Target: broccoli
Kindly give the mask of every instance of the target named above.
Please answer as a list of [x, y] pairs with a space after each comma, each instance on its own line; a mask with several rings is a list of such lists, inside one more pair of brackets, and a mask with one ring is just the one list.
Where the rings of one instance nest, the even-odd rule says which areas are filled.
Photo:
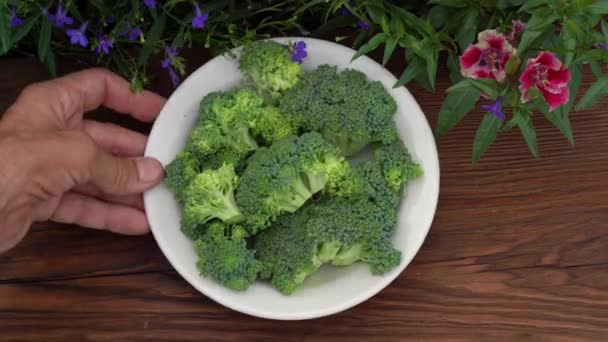
[[174, 160], [167, 165], [165, 169], [166, 175], [165, 183], [172, 192], [178, 203], [182, 205], [186, 202], [186, 197], [185, 193], [187, 188], [192, 180], [200, 171], [200, 164], [196, 156], [188, 151], [183, 151], [178, 153]]
[[234, 195], [234, 191], [237, 186], [240, 178], [236, 175], [233, 164], [226, 164], [216, 170], [206, 170], [196, 176], [192, 181], [186, 190], [185, 196], [186, 200], [183, 210], [182, 230], [190, 237], [196, 237], [200, 226], [214, 219], [219, 219], [226, 223], [237, 223], [243, 220], [244, 217], [235, 202]]
[[248, 124], [248, 113], [261, 106], [264, 102], [253, 91], [238, 88], [224, 92], [215, 92], [208, 95], [201, 101], [198, 122], [191, 134], [187, 144], [187, 149], [199, 155], [199, 159], [203, 160], [217, 153], [221, 153], [230, 158], [221, 160], [236, 164], [259, 146], [251, 135]]
[[279, 97], [286, 91], [298, 83], [300, 77], [304, 72], [300, 65], [292, 60], [290, 53], [285, 45], [272, 41], [254, 42], [244, 48], [240, 58], [240, 63], [239, 67], [247, 81], [254, 84], [267, 103], [274, 104]]
[[388, 183], [395, 191], [399, 191], [409, 180], [422, 176], [423, 172], [419, 164], [413, 161], [410, 155], [401, 141], [399, 140], [387, 145], [380, 145], [374, 149], [374, 156], [376, 160], [381, 167], [385, 178]]
[[241, 181], [236, 193], [236, 201], [247, 219], [246, 227], [254, 233], [269, 226], [276, 217], [282, 213], [293, 213], [305, 203], [314, 194], [322, 190], [328, 185], [332, 187], [340, 187], [343, 176], [348, 173], [350, 166], [337, 148], [325, 141], [319, 133], [313, 132], [297, 136], [292, 136], [278, 141], [268, 148], [260, 148], [249, 158], [247, 166], [242, 175]]
[[213, 279], [219, 283], [231, 289], [242, 291], [247, 289], [256, 279], [258, 274], [262, 269], [262, 264], [255, 259], [253, 251], [248, 249], [245, 238], [246, 234], [244, 229], [239, 226], [228, 226], [218, 221], [214, 221], [206, 227], [206, 229], [195, 242], [195, 249], [199, 258], [197, 265], [202, 275]]
[[293, 214], [282, 215], [267, 229], [257, 235], [254, 245], [258, 259], [263, 263], [261, 278], [270, 279], [274, 287], [285, 294], [291, 294], [301, 286], [306, 278], [314, 273], [325, 263], [331, 263], [337, 266], [345, 266], [361, 261], [369, 264], [373, 274], [383, 274], [399, 264], [402, 253], [394, 248], [390, 239], [392, 230], [396, 223], [395, 210], [387, 210], [364, 198], [353, 199], [339, 198], [331, 198], [322, 201], [308, 204]]
[[297, 84], [286, 92], [280, 100], [279, 109], [295, 127], [300, 127], [308, 131], [320, 131], [326, 139], [340, 148], [346, 156], [352, 156], [358, 153], [369, 144], [373, 142], [391, 143], [399, 138], [393, 119], [397, 109], [395, 101], [381, 83], [369, 81], [364, 74], [359, 71], [348, 69], [339, 73], [336, 67], [327, 65], [322, 65], [313, 71], [305, 74]]

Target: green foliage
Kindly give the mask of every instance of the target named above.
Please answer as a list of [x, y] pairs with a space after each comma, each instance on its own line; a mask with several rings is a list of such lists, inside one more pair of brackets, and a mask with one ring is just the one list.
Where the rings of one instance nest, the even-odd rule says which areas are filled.
[[[517, 90], [518, 79], [527, 61], [541, 51], [552, 51], [572, 71], [572, 78], [569, 83], [570, 101], [550, 113], [542, 100], [528, 103], [529, 118], [540, 112], [573, 143], [573, 134], [569, 121], [574, 112], [596, 106], [608, 93], [602, 67], [608, 59], [608, 37], [608, 0], [505, 0], [479, 1], [459, 0], [395, 1], [366, 0], [288, 1], [283, 0], [253, 1], [210, 0], [200, 3], [201, 10], [210, 15], [203, 29], [194, 28], [190, 23], [195, 14], [193, 2], [189, 0], [158, 1], [155, 9], [148, 9], [141, 0], [117, 1], [63, 2], [76, 22], [70, 27], [55, 27], [41, 8], [53, 14], [59, 1], [0, 1], [0, 54], [36, 54], [52, 75], [56, 74], [56, 59], [71, 56], [90, 64], [106, 66], [132, 81], [131, 87], [135, 92], [145, 88], [156, 74], [149, 73], [155, 62], [158, 67], [167, 54], [166, 45], [178, 50], [191, 47], [205, 47], [217, 55], [235, 47], [245, 46], [245, 55], [254, 41], [273, 36], [301, 36], [309, 34], [326, 38], [336, 32], [335, 40], [349, 45], [355, 49], [352, 59], [374, 54], [384, 66], [395, 60], [403, 66], [393, 87], [408, 86], [412, 81], [431, 92], [435, 91], [437, 70], [446, 62], [453, 83], [445, 97], [435, 131], [437, 138], [444, 135], [474, 109], [483, 95], [494, 100], [500, 96], [509, 97], [504, 108], [512, 108], [513, 125], [528, 132], [524, 136], [534, 155], [531, 120], [522, 119], [521, 93]], [[481, 80], [463, 79], [458, 59], [469, 46], [476, 43], [479, 32], [492, 28], [509, 37], [513, 28], [513, 19], [525, 23], [524, 31], [510, 38], [519, 58], [509, 64], [507, 79], [502, 83]], [[269, 105], [282, 94], [298, 84], [303, 69], [290, 59], [290, 50], [270, 43], [269, 49], [257, 56], [249, 54], [241, 68]], [[257, 142], [268, 143], [292, 133], [305, 123], [286, 122], [275, 109], [270, 109], [278, 133], [273, 135], [266, 125], [249, 125], [248, 129]], [[579, 68], [587, 62], [597, 79], [594, 85], [573, 105], [580, 86]], [[65, 32], [67, 28], [76, 28], [85, 21], [89, 23], [86, 33], [91, 43], [86, 48], [71, 44]], [[323, 134], [336, 143], [355, 150], [369, 142], [370, 137], [362, 133], [360, 141], [347, 141], [328, 130]], [[93, 51], [99, 42], [97, 31], [115, 39], [111, 53], [98, 55]], [[184, 76], [187, 62], [183, 57], [173, 56], [169, 67], [172, 71]], [[125, 33], [128, 28], [139, 28], [143, 34], [135, 40], [127, 39]], [[11, 24], [13, 8], [23, 23], [15, 27]], [[484, 150], [493, 140], [479, 135], [488, 141], [476, 141], [475, 145]], [[229, 149], [224, 154], [238, 160], [242, 156]], [[210, 165], [218, 166], [220, 159], [209, 157]]]

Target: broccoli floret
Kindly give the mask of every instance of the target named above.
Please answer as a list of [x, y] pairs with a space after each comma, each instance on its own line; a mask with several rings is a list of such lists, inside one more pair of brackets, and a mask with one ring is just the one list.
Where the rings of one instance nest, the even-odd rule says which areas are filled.
[[375, 142], [389, 143], [398, 139], [398, 134], [392, 119], [396, 111], [396, 102], [380, 82], [370, 82], [362, 72], [348, 69], [339, 73], [336, 66], [322, 65], [313, 71], [304, 75], [300, 81], [294, 87], [287, 91], [280, 100], [279, 108], [294, 126], [303, 128], [308, 131], [320, 131], [328, 141], [341, 148], [346, 156], [355, 155], [370, 143]]
[[233, 226], [229, 227], [218, 221], [214, 221], [206, 227], [205, 231], [195, 242], [195, 249], [199, 258], [197, 265], [202, 275], [213, 279], [219, 283], [231, 289], [242, 291], [247, 289], [256, 279], [258, 274], [261, 270], [262, 264], [255, 259], [253, 250], [249, 250], [245, 239], [246, 233], [242, 227], [238, 226]]
[[276, 107], [270, 106], [262, 106], [250, 112], [249, 124], [251, 128], [251, 133], [255, 136], [261, 138], [266, 145], [270, 145], [276, 141], [296, 134], [297, 130], [291, 125], [283, 114]]
[[331, 263], [337, 266], [350, 265], [358, 261], [368, 263], [373, 274], [382, 274], [399, 264], [402, 253], [392, 246], [391, 237], [396, 221], [395, 210], [387, 210], [364, 198], [351, 199], [341, 198], [331, 198], [322, 201], [308, 204], [296, 212], [279, 217], [271, 227], [257, 235], [254, 246], [258, 258], [263, 264], [261, 278], [270, 279], [273, 285], [284, 294], [291, 294], [301, 286], [306, 278], [316, 272], [323, 263]]
[[377, 146], [374, 150], [374, 156], [381, 168], [385, 179], [394, 191], [399, 191], [408, 181], [422, 176], [423, 171], [419, 164], [414, 161], [404, 145], [400, 140], [398, 140], [390, 144]]
[[296, 291], [308, 276], [316, 272], [323, 262], [318, 258], [319, 244], [315, 237], [308, 235], [305, 221], [306, 217], [298, 212], [294, 214], [283, 215], [269, 228], [256, 236], [254, 247], [257, 259], [262, 263], [262, 271], [259, 278], [271, 280], [272, 285], [282, 293], [288, 295]]
[[183, 151], [178, 153], [174, 160], [167, 165], [165, 169], [166, 175], [165, 182], [167, 186], [174, 195], [178, 203], [182, 205], [185, 203], [186, 199], [185, 195], [186, 189], [194, 178], [200, 171], [200, 164], [195, 155], [187, 151]]
[[251, 90], [238, 88], [224, 92], [215, 92], [208, 95], [201, 101], [198, 123], [190, 135], [187, 147], [191, 152], [198, 155], [200, 160], [208, 159], [215, 154], [220, 152], [230, 158], [221, 160], [237, 165], [239, 161], [245, 159], [247, 155], [258, 147], [255, 139], [251, 136], [248, 123], [249, 113], [263, 105], [263, 101]]
[[300, 65], [293, 61], [287, 47], [279, 43], [272, 41], [254, 42], [244, 48], [240, 58], [240, 68], [246, 80], [254, 84], [267, 103], [272, 104], [286, 91], [298, 83], [300, 77], [304, 72]]
[[[226, 223], [237, 223], [243, 220], [244, 217], [235, 202], [234, 192], [239, 182], [239, 178], [236, 174], [232, 164], [226, 164], [216, 170], [206, 170], [196, 176], [186, 190], [186, 200], [183, 211], [183, 229], [186, 234], [193, 231], [197, 231], [199, 226], [204, 224], [214, 219], [218, 219]], [[196, 234], [190, 234], [189, 236], [196, 236]]]
[[359, 182], [352, 192], [346, 197], [365, 197], [377, 204], [384, 207], [388, 210], [393, 210], [398, 207], [400, 200], [400, 194], [392, 188], [386, 180], [379, 164], [373, 161], [366, 161], [354, 166], [354, 172]]
[[324, 189], [326, 185], [338, 187], [343, 176], [350, 167], [348, 163], [337, 148], [325, 141], [319, 133], [311, 132], [298, 137], [292, 136], [278, 141], [268, 148], [259, 148], [249, 160], [236, 193], [236, 201], [247, 219], [246, 226], [254, 233], [269, 226], [276, 217], [284, 212], [293, 213], [298, 209], [314, 194]]

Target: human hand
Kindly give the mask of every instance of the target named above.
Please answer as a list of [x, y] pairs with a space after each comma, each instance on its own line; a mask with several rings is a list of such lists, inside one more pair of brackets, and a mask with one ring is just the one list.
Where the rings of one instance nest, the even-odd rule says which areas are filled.
[[146, 136], [119, 126], [83, 119], [84, 112], [104, 106], [144, 122], [154, 121], [165, 101], [162, 97], [150, 92], [135, 94], [130, 91], [128, 82], [104, 69], [91, 69], [52, 80], [28, 86], [4, 115], [0, 123], [0, 253], [12, 248], [24, 237], [33, 222], [50, 220], [131, 235], [147, 233], [149, 228], [143, 207], [142, 192], [155, 186], [163, 179], [163, 167], [158, 161], [142, 157], [147, 140]]

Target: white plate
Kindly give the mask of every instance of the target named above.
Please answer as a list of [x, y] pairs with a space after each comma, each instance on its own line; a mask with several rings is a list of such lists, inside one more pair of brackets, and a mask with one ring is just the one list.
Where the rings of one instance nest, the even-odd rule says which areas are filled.
[[[232, 291], [200, 276], [195, 264], [197, 259], [191, 241], [180, 232], [180, 210], [171, 193], [163, 184], [144, 194], [146, 212], [154, 236], [161, 250], [178, 273], [196, 289], [213, 300], [225, 306], [246, 314], [270, 319], [287, 320], [309, 319], [330, 315], [350, 308], [370, 298], [391, 283], [410, 263], [421, 246], [429, 230], [435, 213], [439, 190], [439, 167], [437, 150], [432, 132], [424, 115], [416, 101], [404, 87], [392, 89], [396, 79], [392, 74], [370, 58], [363, 56], [351, 63], [354, 50], [328, 41], [305, 38], [282, 38], [274, 40], [285, 43], [301, 40], [306, 41], [308, 54], [302, 67], [310, 71], [323, 63], [356, 69], [366, 74], [370, 79], [382, 82], [398, 103], [398, 112], [395, 119], [401, 136], [413, 157], [420, 163], [424, 171], [424, 176], [408, 185], [407, 197], [403, 200], [398, 212], [398, 225], [394, 238], [394, 245], [403, 252], [402, 263], [384, 276], [373, 276], [366, 265], [356, 265], [344, 268], [323, 266], [320, 272], [308, 278], [301, 289], [291, 296], [284, 296], [268, 284], [259, 281], [244, 292]], [[226, 56], [220, 56], [211, 60], [188, 77], [172, 95], [162, 110], [151, 131], [145, 155], [156, 158], [166, 165], [181, 151], [194, 124], [201, 99], [210, 92], [227, 89], [238, 85], [241, 78], [238, 67], [238, 61]]]

